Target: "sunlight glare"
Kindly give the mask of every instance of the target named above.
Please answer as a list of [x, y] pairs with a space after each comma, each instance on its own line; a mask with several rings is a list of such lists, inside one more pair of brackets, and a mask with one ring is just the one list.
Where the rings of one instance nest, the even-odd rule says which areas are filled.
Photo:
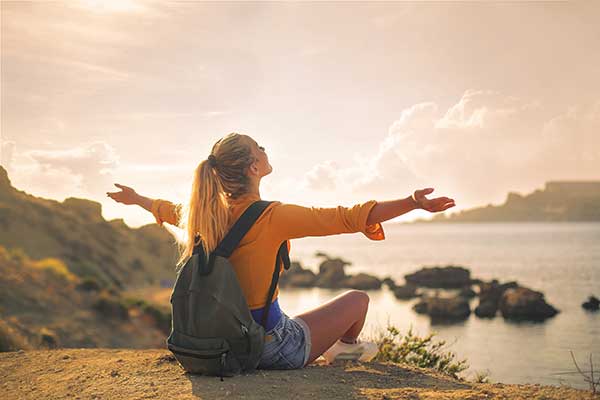
[[130, 12], [141, 11], [145, 8], [134, 0], [79, 0], [81, 7], [85, 8], [94, 12]]

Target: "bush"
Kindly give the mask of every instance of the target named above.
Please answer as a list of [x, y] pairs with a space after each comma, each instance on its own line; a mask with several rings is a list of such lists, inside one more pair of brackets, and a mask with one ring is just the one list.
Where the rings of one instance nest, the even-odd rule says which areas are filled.
[[163, 309], [153, 304], [149, 303], [142, 299], [133, 298], [129, 297], [124, 299], [122, 303], [126, 308], [136, 307], [144, 314], [150, 316], [153, 320], [156, 327], [166, 334], [170, 333], [171, 327], [171, 315], [170, 310]]
[[106, 317], [113, 318], [115, 317], [121, 319], [125, 320], [129, 318], [128, 308], [116, 299], [109, 296], [105, 294], [102, 294], [93, 305], [92, 307], [102, 315]]
[[78, 285], [77, 284], [77, 289], [84, 291], [99, 291], [102, 289], [102, 285], [100, 284], [96, 278], [87, 276], [89, 277], [84, 277]]
[[406, 335], [401, 335], [400, 331], [394, 326], [388, 326], [385, 332], [376, 340], [379, 347], [379, 351], [374, 361], [388, 361], [396, 363], [404, 363], [417, 366], [423, 368], [431, 368], [456, 378], [458, 378], [457, 374], [469, 368], [466, 360], [456, 360], [455, 353], [443, 351], [446, 342], [442, 340], [438, 341], [434, 341], [435, 333], [431, 333], [424, 337], [420, 337], [413, 334], [411, 327]]
[[31, 261], [29, 265], [34, 268], [37, 269], [48, 271], [68, 281], [73, 282], [77, 281], [77, 278], [68, 268], [61, 260], [54, 258], [46, 258], [36, 261]]

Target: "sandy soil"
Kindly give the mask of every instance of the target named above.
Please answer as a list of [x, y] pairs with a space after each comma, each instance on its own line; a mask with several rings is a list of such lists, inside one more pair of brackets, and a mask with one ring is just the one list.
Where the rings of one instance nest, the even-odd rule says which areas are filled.
[[169, 351], [158, 349], [142, 350], [120, 349], [60, 349], [56, 350], [23, 351], [0, 353], [0, 399], [250, 399], [379, 399], [408, 399], [412, 400], [439, 399], [508, 399], [549, 400], [592, 399], [590, 392], [564, 387], [533, 385], [479, 384], [458, 381], [430, 371], [407, 366], [378, 363], [362, 363], [349, 362], [332, 366], [312, 365], [300, 370], [284, 371], [257, 371], [220, 381], [219, 377], [209, 377], [186, 374], [176, 362]]

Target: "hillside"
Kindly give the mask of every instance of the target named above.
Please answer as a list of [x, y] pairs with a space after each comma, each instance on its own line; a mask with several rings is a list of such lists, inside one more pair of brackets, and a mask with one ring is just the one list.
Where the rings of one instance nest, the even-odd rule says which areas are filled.
[[533, 385], [484, 384], [456, 380], [432, 371], [410, 366], [385, 363], [367, 363], [361, 364], [350, 362], [331, 366], [311, 365], [303, 369], [286, 371], [257, 371], [220, 381], [219, 378], [185, 374], [168, 350], [78, 349], [0, 353], [0, 398], [38, 399], [42, 398], [65, 399], [234, 399], [242, 398], [248, 400], [269, 398], [346, 400], [351, 399], [380, 400], [386, 399], [453, 400], [505, 399], [516, 400], [573, 400], [592, 399], [590, 392], [570, 388]]
[[87, 279], [83, 280], [72, 273], [62, 261], [52, 258], [32, 260], [19, 249], [6, 249], [0, 245], [0, 352], [21, 349], [39, 349], [65, 347], [118, 347], [141, 348], [164, 347], [166, 336], [170, 328], [170, 310], [166, 310], [137, 301], [122, 297], [119, 291], [100, 287], [96, 281]]
[[500, 205], [489, 205], [451, 213], [437, 213], [430, 219], [417, 219], [410, 223], [457, 222], [584, 222], [600, 221], [600, 181], [557, 181], [555, 182], [546, 182], [544, 190], [537, 190], [525, 196], [515, 192], [509, 192], [504, 203]]
[[35, 197], [13, 187], [5, 169], [0, 166], [0, 245], [9, 248], [22, 248], [25, 253], [33, 258], [53, 257], [64, 261], [70, 271], [79, 277], [92, 277], [105, 285], [120, 288], [132, 285], [158, 284], [161, 279], [174, 279], [177, 251], [173, 238], [167, 231], [156, 224], [151, 224], [135, 229], [130, 228], [120, 219], [106, 221], [102, 216], [100, 203], [84, 199], [68, 198], [62, 202]]

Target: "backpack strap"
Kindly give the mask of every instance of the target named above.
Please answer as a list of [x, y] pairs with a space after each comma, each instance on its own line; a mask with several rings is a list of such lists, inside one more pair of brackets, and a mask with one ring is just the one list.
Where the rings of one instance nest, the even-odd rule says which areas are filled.
[[227, 258], [229, 258], [244, 236], [272, 201], [259, 200], [251, 204], [238, 219], [213, 252], [215, 254]]
[[[209, 258], [213, 258], [217, 255], [227, 258], [229, 258], [241, 240], [272, 201], [259, 200], [251, 204], [238, 219], [214, 251], [210, 254]], [[281, 264], [282, 262], [287, 271], [290, 267], [290, 259], [286, 240], [280, 246], [276, 255], [275, 266], [267, 298], [267, 302], [263, 314], [262, 325], [266, 328], [266, 323], [272, 299], [279, 279]]]
[[279, 279], [281, 265], [282, 261], [286, 270], [290, 269], [290, 262], [288, 249], [286, 240], [280, 246], [277, 253], [275, 262], [275, 266], [270, 286], [267, 297], [267, 301], [264, 309], [261, 324], [266, 330], [268, 315], [274, 293]]

